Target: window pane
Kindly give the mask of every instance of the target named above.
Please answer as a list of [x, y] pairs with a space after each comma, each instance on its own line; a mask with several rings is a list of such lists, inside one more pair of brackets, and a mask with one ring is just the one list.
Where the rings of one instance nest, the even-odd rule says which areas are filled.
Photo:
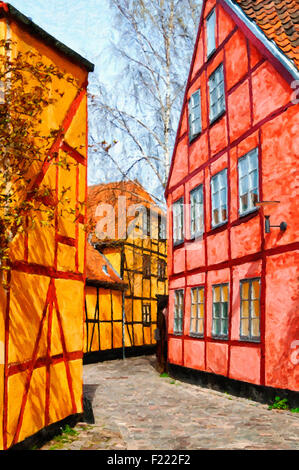
[[249, 176], [249, 187], [252, 189], [256, 189], [258, 186], [258, 174], [257, 170], [255, 170], [251, 172]]
[[221, 304], [219, 303], [214, 303], [213, 307], [214, 313], [214, 318], [220, 318], [221, 314]]
[[223, 285], [221, 291], [222, 289], [222, 296], [221, 300], [224, 302], [228, 302], [228, 287], [227, 285]]
[[243, 212], [247, 210], [248, 208], [248, 195], [247, 193], [243, 195], [242, 195], [240, 199], [241, 199], [241, 212]]
[[221, 298], [220, 295], [221, 287], [219, 286], [215, 287], [214, 286], [213, 293], [213, 302], [220, 302]]
[[221, 207], [221, 221], [223, 222], [227, 220], [227, 211], [226, 207]]
[[197, 332], [200, 334], [204, 334], [204, 323], [202, 319], [201, 319], [199, 320], [198, 321]]
[[192, 296], [192, 303], [197, 304], [197, 300], [198, 294], [197, 289], [193, 289], [191, 290]]
[[252, 299], [259, 299], [260, 297], [260, 284], [259, 280], [254, 280], [252, 283], [252, 293], [251, 295]]
[[191, 321], [191, 325], [190, 330], [192, 333], [196, 333], [196, 322], [197, 322], [196, 318], [192, 318]]
[[242, 292], [241, 293], [242, 299], [249, 299], [249, 286], [250, 286], [249, 282], [243, 282], [241, 285]]
[[222, 318], [227, 318], [228, 316], [228, 302], [224, 302], [223, 304], [222, 302]]
[[249, 319], [241, 319], [241, 336], [245, 336], [248, 337], [249, 335]]
[[222, 190], [221, 188], [220, 195], [220, 200], [222, 205], [225, 206], [226, 206], [227, 195], [226, 193], [226, 189], [225, 186]]
[[199, 290], [199, 299], [200, 303], [202, 303], [203, 305], [204, 301], [204, 290], [203, 288]]
[[245, 300], [243, 302], [242, 300], [241, 309], [241, 317], [244, 318], [249, 318], [249, 301]]
[[221, 320], [219, 319], [215, 319], [214, 317], [213, 322], [213, 334], [215, 335], [219, 335], [220, 333], [220, 324]]
[[204, 304], [200, 304], [199, 307], [198, 314], [200, 319], [201, 317], [203, 320], [204, 316]]
[[226, 319], [222, 319], [221, 322], [221, 335], [227, 335], [228, 333], [228, 320]]
[[248, 178], [246, 175], [240, 179], [240, 194], [242, 195], [247, 193], [248, 191]]
[[254, 337], [259, 337], [260, 335], [260, 327], [259, 318], [255, 319], [257, 318], [251, 320], [251, 336]]
[[256, 190], [254, 191], [252, 191], [250, 195], [250, 199], [251, 207], [255, 207], [256, 202], [258, 202], [258, 191]]
[[253, 318], [255, 317], [259, 317], [260, 313], [260, 304], [259, 300], [253, 300], [252, 303], [252, 309], [251, 313]]
[[214, 50], [216, 46], [215, 39], [215, 33], [216, 17], [215, 10], [213, 10], [213, 11], [207, 20], [207, 32], [208, 40], [207, 51], [208, 55]]
[[199, 91], [198, 91], [194, 93], [191, 98], [192, 100], [192, 106], [193, 108], [199, 105], [200, 100], [198, 99], [200, 98]]
[[255, 149], [249, 153], [248, 156], [248, 165], [250, 170], [257, 169], [258, 167], [258, 153], [257, 149]]
[[219, 212], [218, 208], [217, 210], [216, 208], [213, 212], [213, 215], [214, 225], [218, 225], [216, 224], [220, 223]]
[[239, 169], [240, 175], [241, 177], [248, 174], [247, 163], [247, 159], [245, 158], [241, 158], [239, 161]]
[[192, 313], [191, 311], [192, 315], [192, 318], [196, 318], [197, 316], [197, 304], [193, 304], [192, 307]]

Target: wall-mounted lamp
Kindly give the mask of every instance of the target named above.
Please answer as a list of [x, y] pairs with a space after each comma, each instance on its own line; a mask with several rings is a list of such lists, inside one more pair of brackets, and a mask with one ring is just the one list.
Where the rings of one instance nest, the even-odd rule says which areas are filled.
[[270, 233], [270, 229], [273, 228], [280, 228], [281, 231], [285, 231], [287, 227], [287, 223], [285, 222], [281, 222], [280, 225], [270, 225], [270, 217], [269, 215], [265, 215], [265, 233]]
[[[270, 225], [270, 215], [264, 215], [265, 219], [265, 233], [270, 233], [272, 227], [273, 228], [280, 228], [280, 231], [285, 231], [287, 228], [287, 224], [286, 222], [282, 222], [278, 225]], [[278, 204], [281, 201], [259, 201], [261, 202], [256, 202], [255, 205], [259, 207], [262, 207], [270, 205]]]

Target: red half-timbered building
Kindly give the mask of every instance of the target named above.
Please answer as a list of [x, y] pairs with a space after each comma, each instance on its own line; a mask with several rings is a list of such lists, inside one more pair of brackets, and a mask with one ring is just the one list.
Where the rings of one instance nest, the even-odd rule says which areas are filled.
[[169, 230], [168, 259], [169, 289], [169, 325], [168, 356], [169, 370], [174, 374], [187, 373], [197, 377], [200, 383], [223, 383], [227, 389], [252, 390], [256, 393], [282, 390], [292, 396], [299, 390], [299, 312], [297, 276], [298, 256], [298, 219], [296, 212], [296, 169], [298, 150], [298, 102], [295, 91], [299, 84], [298, 21], [298, 2], [292, 1], [204, 0], [201, 18], [185, 94], [166, 191]]

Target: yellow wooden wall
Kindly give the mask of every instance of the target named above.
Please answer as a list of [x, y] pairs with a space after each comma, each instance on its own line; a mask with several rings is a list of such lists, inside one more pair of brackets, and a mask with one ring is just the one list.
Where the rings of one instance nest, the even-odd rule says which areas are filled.
[[[64, 94], [58, 102], [45, 111], [41, 125], [43, 132], [63, 126], [66, 135], [53, 141], [52, 151], [59, 150], [59, 157], [66, 156], [70, 166], [70, 172], [55, 165], [32, 165], [30, 176], [41, 185], [48, 184], [60, 194], [64, 187], [69, 187], [70, 206], [76, 210], [77, 220], [72, 217], [60, 216], [57, 210], [54, 227], [42, 228], [37, 217], [37, 228], [27, 236], [19, 235], [14, 241], [10, 250], [12, 266], [9, 289], [6, 294], [0, 286], [0, 449], [6, 449], [38, 431], [43, 427], [73, 414], [82, 412], [82, 369], [85, 251], [85, 233], [83, 229], [85, 209], [79, 210], [80, 202], [84, 202], [86, 197], [87, 121], [87, 106], [86, 89], [87, 71], [33, 37], [12, 21], [8, 31], [5, 20], [0, 21], [0, 39], [10, 36], [17, 44], [13, 52], [35, 50], [41, 53], [45, 62], [54, 64], [77, 79], [82, 88], [78, 90], [72, 83], [64, 84]], [[60, 88], [61, 82], [54, 78], [53, 89]]]
[[85, 312], [86, 317], [84, 325], [84, 353], [88, 352], [103, 351], [122, 347], [122, 291], [107, 288], [103, 288], [90, 286], [86, 286], [85, 291], [85, 299], [86, 303]]
[[[157, 295], [167, 295], [168, 291], [168, 284], [166, 279], [162, 281], [158, 280], [157, 276], [158, 272], [158, 260], [162, 259], [167, 262], [167, 244], [165, 240], [159, 240], [158, 235], [158, 218], [153, 216], [151, 237], [138, 237], [138, 230], [131, 232], [123, 243], [113, 244], [102, 249], [104, 254], [118, 273], [123, 274], [123, 278], [128, 287], [125, 293], [125, 330], [126, 346], [133, 346], [154, 345], [156, 342], [154, 338], [154, 331], [157, 327]], [[151, 326], [145, 326], [142, 323], [142, 306], [143, 302], [151, 305]], [[145, 279], [143, 275], [143, 254], [151, 256], [151, 274], [150, 279]], [[141, 225], [141, 219], [139, 225]]]

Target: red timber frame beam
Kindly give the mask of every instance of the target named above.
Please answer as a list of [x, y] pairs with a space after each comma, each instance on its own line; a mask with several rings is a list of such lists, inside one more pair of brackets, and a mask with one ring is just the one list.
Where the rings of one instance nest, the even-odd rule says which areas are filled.
[[[231, 320], [229, 324], [228, 340], [213, 339], [207, 336], [207, 294], [205, 300], [204, 338], [192, 338], [196, 341], [203, 341], [205, 348], [205, 370], [206, 368], [206, 348], [208, 342], [228, 344], [228, 359], [227, 376], [229, 376], [231, 346], [258, 348], [261, 350], [260, 377], [260, 384], [265, 386], [265, 315], [266, 293], [266, 265], [267, 257], [283, 253], [299, 250], [299, 242], [283, 245], [268, 249], [265, 249], [264, 218], [261, 210], [244, 217], [231, 221], [231, 195], [230, 181], [228, 177], [228, 222], [221, 227], [204, 232], [203, 236], [205, 257], [205, 265], [199, 268], [188, 271], [185, 255], [185, 272], [170, 275], [168, 280], [184, 279], [184, 288], [193, 286], [187, 284], [187, 276], [200, 273], [205, 273], [204, 288], [207, 293], [207, 272], [228, 268], [229, 272], [230, 293], [229, 318], [232, 319], [233, 279], [233, 268], [248, 262], [261, 261], [261, 339], [259, 343], [231, 340]], [[295, 104], [290, 102], [276, 110], [256, 124], [253, 124], [253, 113], [252, 74], [267, 60], [263, 57], [252, 69], [249, 65], [247, 74], [233, 87], [228, 91], [225, 79], [226, 127], [227, 146], [213, 156], [211, 152], [210, 129], [214, 124], [208, 126], [200, 135], [207, 134], [208, 140], [208, 160], [190, 173], [189, 170], [187, 176], [170, 188], [168, 187], [173, 169], [174, 157], [177, 150], [178, 143], [189, 135], [189, 122], [187, 132], [176, 138], [172, 159], [168, 182], [165, 193], [166, 198], [180, 187], [184, 187], [184, 198], [186, 193], [186, 183], [197, 174], [203, 171], [205, 182], [207, 177], [207, 171], [211, 169], [211, 164], [227, 153], [228, 157], [227, 168], [229, 173], [231, 166], [231, 150], [245, 139], [254, 133], [258, 131], [259, 165], [259, 181], [260, 199], [263, 201], [262, 158], [261, 130], [263, 125], [283, 113]], [[228, 96], [246, 80], [249, 81], [251, 117], [251, 126], [246, 132], [235, 140], [231, 142], [228, 112]], [[259, 217], [261, 232], [261, 251], [238, 258], [232, 258], [231, 243], [231, 231], [232, 227], [245, 223], [253, 217]], [[226, 261], [212, 265], [208, 265], [208, 252], [207, 243], [209, 237], [221, 231], [228, 231], [228, 257]], [[208, 79], [207, 74], [208, 62], [204, 64], [191, 80], [191, 76], [201, 29], [203, 33], [203, 47], [205, 51], [206, 35], [205, 28], [202, 28], [204, 11], [202, 16], [191, 65], [178, 130], [180, 128], [187, 103], [187, 94], [190, 87], [201, 75], [205, 73], [206, 93], [206, 105], [208, 110]], [[225, 69], [226, 61], [225, 46], [229, 40], [239, 29], [239, 23], [219, 45], [219, 32], [217, 27], [216, 39], [218, 46], [214, 55], [223, 50], [223, 64]], [[184, 341], [192, 337], [186, 335], [169, 334], [169, 338], [182, 338], [182, 366], [184, 366]], [[185, 238], [184, 243], [173, 248], [172, 265], [171, 272], [174, 273], [174, 258], [176, 250], [184, 247], [186, 243], [193, 242]], [[248, 65], [250, 62], [250, 54], [249, 39], [246, 39], [247, 45]], [[223, 0], [217, 0], [216, 7], [223, 6]], [[206, 204], [204, 204], [204, 220], [207, 221]], [[189, 151], [190, 145], [188, 141], [188, 171], [189, 169]], [[206, 188], [204, 183], [204, 200], [206, 200]], [[172, 214], [169, 221], [172, 225]], [[195, 138], [191, 145], [197, 140]]]
[[[86, 274], [86, 252], [84, 256], [84, 273], [79, 273], [78, 268], [78, 223], [86, 224], [86, 209], [84, 215], [79, 214], [79, 203], [78, 198], [79, 188], [79, 168], [77, 165], [76, 174], [76, 238], [66, 237], [58, 234], [58, 213], [56, 209], [55, 224], [55, 259], [53, 268], [28, 262], [28, 234], [25, 238], [25, 254], [24, 261], [16, 261], [11, 263], [11, 269], [20, 272], [41, 275], [49, 277], [49, 287], [37, 336], [35, 340], [32, 359], [19, 364], [9, 364], [8, 350], [9, 346], [10, 324], [9, 318], [10, 312], [11, 270], [8, 275], [8, 283], [7, 300], [5, 316], [4, 389], [3, 395], [4, 399], [3, 406], [3, 447], [7, 450], [8, 442], [8, 380], [10, 376], [26, 371], [27, 375], [17, 425], [12, 443], [12, 446], [18, 442], [23, 421], [25, 409], [27, 403], [33, 371], [41, 367], [46, 367], [45, 415], [44, 422], [46, 427], [49, 423], [50, 397], [50, 366], [59, 363], [64, 363], [73, 414], [77, 412], [69, 362], [83, 357], [83, 350], [68, 352], [63, 329], [60, 311], [57, 299], [55, 284], [55, 279], [64, 279], [80, 281], [85, 284]], [[62, 123], [61, 130], [51, 148], [47, 158], [44, 163], [32, 186], [31, 191], [41, 183], [53, 160], [57, 161], [59, 149], [62, 149], [78, 163], [87, 166], [87, 160], [74, 149], [63, 141], [65, 134], [69, 128], [76, 113], [83, 99], [87, 93], [87, 80], [81, 86]], [[62, 272], [57, 269], [57, 252], [58, 242], [70, 246], [76, 247], [76, 258], [75, 262], [76, 272]], [[52, 321], [55, 309], [63, 353], [51, 357], [51, 343]], [[43, 329], [47, 327], [47, 353], [45, 357], [38, 357], [40, 341]], [[58, 201], [58, 165], [56, 171], [56, 201]], [[88, 147], [88, 125], [86, 121], [86, 150]], [[85, 196], [87, 199], [87, 173], [86, 171], [85, 186]], [[82, 322], [84, 313], [84, 300], [83, 298], [82, 313]]]

